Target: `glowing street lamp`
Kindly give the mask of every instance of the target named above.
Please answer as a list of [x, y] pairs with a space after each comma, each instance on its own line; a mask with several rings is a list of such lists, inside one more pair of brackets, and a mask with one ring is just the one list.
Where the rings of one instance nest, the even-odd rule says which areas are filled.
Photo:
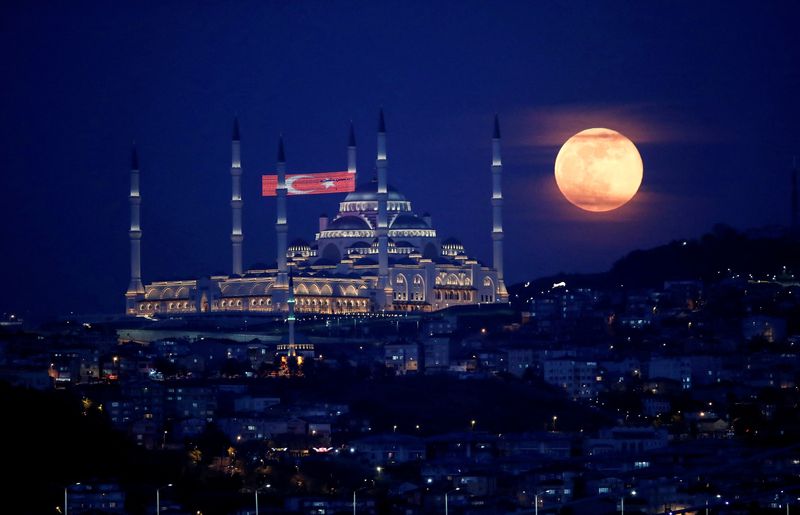
[[534, 495], [535, 515], [538, 515], [539, 499], [540, 495], [544, 492], [541, 491], [534, 494]]
[[160, 514], [160, 490], [164, 488], [172, 487], [173, 485], [174, 484], [170, 483], [166, 485], [161, 487], [156, 488], [156, 515]]
[[[620, 498], [620, 515], [624, 515], [624, 501], [625, 497], [624, 492], [623, 494]], [[636, 496], [637, 493], [636, 490], [632, 490], [631, 493], [632, 496]]]
[[272, 486], [269, 483], [255, 489], [254, 493], [255, 501], [255, 515], [259, 515], [259, 511], [258, 496], [259, 491], [263, 489], [268, 489]]
[[64, 515], [68, 515], [68, 488], [72, 486], [78, 486], [82, 484], [80, 482], [70, 485], [66, 486], [64, 489]]
[[356, 497], [357, 492], [367, 489], [370, 486], [365, 486], [357, 489], [353, 491], [353, 502], [352, 506], [353, 510], [353, 515], [356, 515], [357, 504]]
[[448, 515], [448, 496], [449, 494], [460, 490], [460, 487], [456, 487], [456, 488], [452, 490], [445, 493], [445, 515]]

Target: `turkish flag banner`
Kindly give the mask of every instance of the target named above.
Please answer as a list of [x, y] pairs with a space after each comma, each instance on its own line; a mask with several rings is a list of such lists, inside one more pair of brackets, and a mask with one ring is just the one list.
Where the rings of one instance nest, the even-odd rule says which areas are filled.
[[[351, 192], [355, 190], [355, 174], [343, 170], [343, 172], [322, 172], [303, 174], [287, 174], [285, 182], [288, 195], [303, 195]], [[277, 175], [262, 175], [262, 197], [276, 196], [277, 182]]]

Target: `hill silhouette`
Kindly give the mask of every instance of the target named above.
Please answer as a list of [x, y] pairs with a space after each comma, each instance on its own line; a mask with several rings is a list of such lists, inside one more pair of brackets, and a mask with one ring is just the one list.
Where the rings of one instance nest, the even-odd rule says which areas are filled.
[[513, 300], [518, 293], [520, 298], [528, 298], [527, 293], [549, 289], [555, 283], [564, 282], [572, 288], [590, 288], [605, 289], [623, 286], [627, 288], [654, 288], [663, 286], [665, 281], [678, 280], [695, 280], [710, 282], [733, 278], [771, 279], [781, 277], [792, 280], [795, 272], [800, 273], [800, 241], [792, 231], [784, 228], [764, 228], [742, 232], [723, 224], [716, 224], [710, 232], [697, 239], [675, 240], [663, 245], [645, 250], [635, 250], [615, 262], [607, 272], [588, 274], [574, 274], [562, 273], [537, 279], [529, 282], [527, 287], [523, 283], [512, 285], [509, 289]]

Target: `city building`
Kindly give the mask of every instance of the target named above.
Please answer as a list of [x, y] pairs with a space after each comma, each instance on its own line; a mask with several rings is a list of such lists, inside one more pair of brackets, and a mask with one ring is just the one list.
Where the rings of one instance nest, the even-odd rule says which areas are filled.
[[[491, 156], [493, 261], [490, 267], [467, 254], [462, 244], [454, 238], [441, 239], [428, 214], [416, 215], [408, 198], [387, 183], [388, 162], [384, 116], [381, 110], [377, 136], [376, 178], [363, 182], [344, 198], [335, 217], [321, 216], [313, 243], [297, 240], [287, 246], [288, 225], [286, 203], [291, 184], [286, 175], [286, 155], [282, 136], [278, 145], [276, 203], [277, 257], [274, 265], [244, 270], [242, 266], [242, 216], [240, 131], [238, 121], [234, 122], [231, 171], [232, 185], [232, 274], [177, 281], [142, 282], [140, 255], [142, 234], [139, 159], [135, 148], [132, 157], [130, 198], [131, 218], [130, 230], [131, 278], [126, 295], [126, 315], [145, 316], [197, 313], [284, 313], [288, 311], [289, 268], [294, 280], [295, 310], [299, 313], [335, 314], [398, 311], [435, 311], [454, 306], [508, 301], [503, 272], [503, 248], [500, 129], [495, 117]], [[356, 174], [356, 143], [351, 125], [348, 149], [348, 173]]]

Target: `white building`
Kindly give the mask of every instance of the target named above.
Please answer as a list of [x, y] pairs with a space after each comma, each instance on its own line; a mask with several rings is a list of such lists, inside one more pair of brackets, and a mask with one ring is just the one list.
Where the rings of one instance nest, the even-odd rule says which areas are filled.
[[[232, 147], [232, 274], [177, 281], [157, 281], [144, 285], [141, 279], [140, 248], [142, 237], [140, 214], [139, 161], [135, 149], [132, 161], [130, 203], [131, 280], [126, 295], [126, 313], [132, 317], [188, 313], [248, 312], [281, 313], [288, 310], [288, 270], [293, 268], [295, 311], [327, 314], [393, 311], [437, 311], [451, 306], [508, 301], [503, 275], [503, 248], [500, 131], [495, 117], [491, 162], [493, 223], [491, 235], [493, 242], [493, 264], [485, 265], [467, 254], [463, 246], [455, 239], [441, 239], [429, 216], [415, 214], [410, 201], [387, 183], [388, 164], [384, 118], [381, 110], [377, 140], [376, 179], [362, 183], [341, 202], [336, 216], [329, 222], [327, 215], [320, 217], [319, 229], [311, 243], [298, 239], [288, 246], [286, 159], [282, 137], [279, 144], [276, 230], [278, 247], [275, 265], [245, 270], [242, 266], [242, 216], [240, 135], [237, 121], [234, 127]], [[351, 126], [348, 154], [348, 171], [356, 175], [356, 146]]]

